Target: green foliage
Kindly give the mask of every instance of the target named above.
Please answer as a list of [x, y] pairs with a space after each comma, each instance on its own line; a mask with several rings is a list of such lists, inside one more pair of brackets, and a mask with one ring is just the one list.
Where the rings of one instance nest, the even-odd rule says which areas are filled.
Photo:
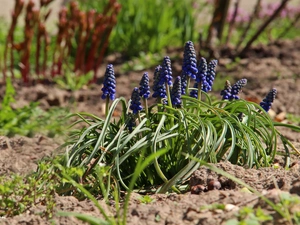
[[294, 124], [298, 124], [299, 126], [300, 122], [300, 116], [295, 115], [291, 114], [288, 113], [286, 116], [288, 121]]
[[229, 220], [224, 224], [229, 225], [259, 225], [263, 222], [269, 221], [272, 220], [272, 216], [269, 215], [265, 212], [259, 207], [255, 209], [251, 207], [247, 207], [247, 206], [240, 209], [237, 216], [239, 218]]
[[155, 201], [151, 196], [147, 195], [143, 196], [142, 196], [138, 199], [140, 203], [147, 204], [151, 203]]
[[88, 74], [81, 75], [77, 75], [76, 73], [66, 70], [64, 76], [60, 76], [54, 77], [54, 82], [60, 87], [63, 89], [69, 90], [73, 91], [81, 89], [83, 86], [87, 85], [92, 78], [93, 78], [93, 73], [91, 72], [86, 73]]
[[154, 53], [161, 50], [165, 47], [170, 46], [180, 46], [183, 44], [183, 40], [195, 40], [196, 33], [195, 30], [195, 10], [193, 7], [193, 1], [179, 1], [147, 0], [143, 1], [135, 0], [118, 0], [122, 7], [119, 15], [118, 16], [118, 22], [112, 33], [109, 50], [121, 52], [128, 56], [136, 56], [141, 52], [147, 52]]
[[[167, 192], [173, 185], [173, 190], [177, 191], [193, 171], [198, 168], [199, 163], [190, 160], [187, 156], [191, 155], [203, 161], [215, 163], [226, 159], [232, 163], [252, 167], [268, 166], [272, 163], [277, 149], [276, 145], [278, 132], [275, 128], [272, 121], [258, 104], [241, 100], [235, 101], [219, 101], [212, 104], [208, 95], [207, 100], [203, 101], [186, 96], [182, 96], [185, 108], [175, 108], [160, 104], [155, 104], [150, 107], [148, 114], [142, 111], [137, 127], [131, 132], [125, 127], [130, 118], [127, 113], [128, 109], [125, 99], [120, 98], [113, 101], [106, 118], [102, 119], [87, 113], [71, 115], [82, 118], [74, 123], [84, 123], [87, 127], [80, 130], [75, 130], [69, 144], [72, 144], [67, 152], [65, 164], [68, 167], [84, 167], [85, 173], [95, 177], [90, 169], [90, 165], [102, 164], [109, 168], [108, 173], [127, 190], [138, 160], [148, 156], [160, 150], [165, 150], [166, 154], [157, 158], [145, 168], [135, 182], [134, 188], [163, 185], [156, 192]], [[116, 120], [112, 118], [113, 113], [118, 104], [123, 108], [123, 113], [120, 119]]]
[[38, 172], [27, 176], [25, 178], [14, 174], [10, 176], [5, 175], [0, 177], [0, 216], [12, 216], [20, 214], [24, 212], [34, 205], [43, 205], [45, 206], [41, 212], [41, 216], [52, 217], [53, 215], [53, 211], [55, 204], [54, 195], [55, 197], [55, 185], [57, 181], [57, 177], [55, 174], [55, 172], [50, 164], [40, 163]]
[[17, 108], [15, 109], [11, 107], [11, 103], [15, 102], [14, 96], [15, 94], [15, 90], [11, 82], [10, 78], [6, 78], [6, 90], [1, 104], [0, 115], [0, 135], [11, 136], [18, 134], [26, 136], [31, 136], [36, 133], [39, 132], [49, 136], [53, 136], [62, 134], [64, 130], [63, 124], [65, 123], [65, 115], [69, 112], [65, 109], [57, 108], [52, 108], [47, 112], [43, 111], [38, 107], [38, 103], [31, 103], [28, 105], [21, 108]]
[[161, 61], [163, 57], [161, 55], [149, 53], [140, 52], [139, 55], [139, 57], [134, 57], [129, 61], [124, 63], [121, 68], [121, 72], [135, 71], [139, 71], [152, 67], [156, 65]]

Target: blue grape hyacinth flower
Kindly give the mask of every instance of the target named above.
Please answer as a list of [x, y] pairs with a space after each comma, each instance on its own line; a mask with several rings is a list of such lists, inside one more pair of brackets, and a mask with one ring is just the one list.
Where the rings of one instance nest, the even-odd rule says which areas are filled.
[[239, 99], [239, 96], [238, 95], [242, 88], [243, 87], [247, 84], [247, 79], [242, 79], [238, 81], [232, 86], [231, 93], [231, 98], [230, 96], [229, 100], [238, 99]]
[[116, 99], [115, 98], [116, 88], [116, 82], [115, 75], [114, 71], [113, 66], [112, 64], [108, 64], [106, 70], [104, 78], [103, 87], [102, 89], [101, 89], [103, 93], [101, 97], [103, 99], [109, 98], [112, 100]]
[[154, 80], [153, 89], [152, 87], [153, 92], [152, 97], [155, 98], [167, 98], [165, 83], [162, 83], [160, 82], [161, 78], [161, 71], [162, 67], [161, 66], [157, 66], [155, 69], [154, 76]]
[[181, 104], [181, 77], [179, 76], [177, 77], [176, 78], [174, 84], [171, 91], [171, 97], [172, 105], [175, 106], [180, 106]]
[[163, 60], [163, 64], [161, 69], [160, 72], [160, 85], [164, 84], [164, 83], [170, 86], [172, 86], [172, 76], [171, 61], [169, 57], [170, 56], [165, 56]]
[[140, 82], [139, 93], [140, 96], [145, 99], [148, 99], [150, 95], [149, 78], [148, 74], [146, 71], [143, 75], [143, 76]]
[[201, 57], [198, 67], [198, 72], [196, 76], [196, 81], [197, 83], [201, 83], [203, 85], [207, 86], [206, 82], [207, 70], [207, 62], [205, 58], [203, 57]]
[[212, 86], [215, 78], [216, 72], [216, 67], [218, 63], [218, 61], [217, 60], [213, 60], [211, 61], [210, 61], [207, 68], [206, 83], [203, 83], [202, 86], [202, 90], [205, 92], [211, 91], [212, 90]]
[[274, 88], [273, 88], [262, 101], [260, 104], [261, 107], [267, 112], [269, 111], [271, 107], [273, 102], [274, 102], [277, 92], [278, 91]]
[[196, 79], [196, 76], [198, 72], [197, 64], [196, 53], [194, 47], [194, 45], [192, 41], [187, 41], [184, 48], [184, 53], [182, 70], [186, 75], [192, 79]]
[[230, 82], [228, 80], [225, 82], [225, 86], [224, 88], [220, 93], [221, 97], [222, 95], [222, 100], [231, 100], [232, 98], [232, 93], [231, 95], [232, 88]]
[[140, 100], [141, 99], [139, 93], [139, 89], [136, 87], [135, 87], [132, 93], [131, 100], [130, 108], [133, 112], [133, 114], [138, 114], [142, 109], [141, 103]]

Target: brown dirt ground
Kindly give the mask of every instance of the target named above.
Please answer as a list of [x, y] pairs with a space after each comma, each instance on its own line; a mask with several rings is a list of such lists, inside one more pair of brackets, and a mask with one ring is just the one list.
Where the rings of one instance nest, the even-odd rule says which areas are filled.
[[[221, 224], [235, 215], [237, 209], [243, 206], [260, 207], [275, 218], [272, 222], [263, 224], [287, 224], [284, 220], [279, 218], [267, 205], [253, 194], [243, 192], [241, 186], [208, 170], [202, 166], [190, 179], [191, 186], [201, 191], [197, 194], [188, 193], [180, 195], [175, 194], [153, 195], [155, 201], [149, 204], [140, 204], [138, 193], [133, 195], [127, 217], [127, 224]], [[229, 67], [224, 66], [232, 60], [225, 58], [220, 58], [217, 70], [217, 79], [230, 77], [234, 81], [241, 78], [248, 78], [248, 83], [243, 92], [241, 97], [260, 102], [263, 97], [272, 87], [277, 87], [278, 95], [273, 107], [274, 115], [277, 119], [285, 121], [284, 113], [291, 113], [300, 116], [300, 39], [292, 41], [283, 41], [265, 46], [259, 46], [251, 49], [248, 57], [243, 59], [236, 65]], [[24, 105], [31, 101], [39, 101], [42, 108], [46, 109], [53, 106], [70, 106], [73, 112], [86, 111], [100, 116], [103, 115], [103, 103], [100, 98], [101, 86], [97, 85], [72, 93], [53, 86], [39, 84], [32, 87], [25, 87], [16, 85], [17, 99], [16, 107]], [[56, 148], [63, 142], [57, 138], [53, 139], [39, 135], [32, 138], [15, 136], [11, 138], [5, 137], [0, 137], [0, 176], [13, 172], [25, 174], [36, 169], [36, 162], [43, 157], [52, 155]], [[298, 162], [300, 156], [292, 155], [292, 162], [296, 163], [290, 170], [268, 168], [254, 169], [247, 169], [227, 163], [218, 163], [218, 167], [242, 180], [274, 201], [278, 201], [278, 190], [274, 189], [275, 184], [279, 186], [280, 190], [300, 195], [300, 168]], [[10, 218], [0, 218], [0, 224], [54, 224], [83, 224], [74, 218], [64, 218], [55, 216], [52, 221], [42, 218], [38, 214], [45, 206], [37, 205], [21, 215]], [[119, 58], [113, 55], [106, 58], [105, 64], [114, 62], [117, 78], [117, 96], [123, 96], [129, 99], [133, 87], [138, 84], [143, 72], [132, 72], [120, 75], [121, 62], [115, 63]], [[56, 195], [56, 209], [60, 210], [80, 212], [102, 217], [94, 205], [89, 200], [79, 201], [73, 197], [64, 197]], [[207, 209], [201, 211], [200, 207], [214, 203], [223, 203], [228, 205], [226, 211]], [[283, 130], [289, 139], [300, 149], [300, 137], [299, 133]], [[219, 180], [222, 189], [207, 191], [209, 179]], [[174, 76], [180, 75], [181, 58], [172, 63]], [[99, 69], [99, 80], [103, 75], [105, 65]], [[182, 56], [181, 49], [169, 53]], [[113, 213], [114, 207], [105, 206]], [[282, 159], [278, 156], [279, 165], [283, 164]], [[153, 68], [148, 71], [151, 77], [153, 73]], [[283, 146], [279, 145], [278, 151], [283, 150]], [[300, 205], [296, 205], [293, 210], [298, 210]], [[217, 97], [219, 92], [213, 92]], [[75, 100], [76, 104], [69, 103]], [[2, 87], [0, 93], [4, 93]], [[230, 208], [231, 204], [236, 207]]]

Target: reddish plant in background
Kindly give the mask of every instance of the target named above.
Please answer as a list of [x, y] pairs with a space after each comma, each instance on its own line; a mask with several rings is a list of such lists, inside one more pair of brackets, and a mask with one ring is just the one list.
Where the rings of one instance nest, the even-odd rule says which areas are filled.
[[[44, 9], [54, 0], [40, 0], [40, 6], [38, 9], [32, 0], [28, 1], [26, 6], [23, 0], [15, 0], [15, 7], [12, 16], [12, 22], [7, 36], [7, 40], [4, 53], [4, 78], [5, 80], [8, 66], [11, 74], [14, 79], [14, 68], [16, 61], [13, 55], [17, 53], [20, 59], [19, 64], [23, 82], [28, 84], [32, 77], [29, 77], [34, 70], [39, 79], [43, 79], [52, 78], [58, 75], [64, 76], [64, 69], [63, 65], [65, 65], [78, 75], [86, 74], [87, 72], [94, 71], [93, 81], [96, 81], [96, 72], [98, 67], [102, 62], [106, 50], [108, 46], [108, 40], [112, 29], [115, 25], [117, 21], [117, 16], [120, 10], [120, 4], [115, 0], [110, 0], [102, 13], [99, 13], [93, 10], [87, 12], [80, 10], [77, 3], [73, 1], [70, 3], [68, 8], [64, 7], [59, 11], [58, 28], [58, 32], [55, 37], [51, 37], [46, 29], [45, 23], [51, 13], [51, 9]], [[15, 43], [14, 39], [14, 35], [17, 25], [17, 21], [23, 9], [25, 8], [24, 40], [20, 43]], [[30, 59], [35, 56], [34, 64]], [[49, 51], [50, 46], [54, 49]], [[46, 64], [51, 65], [49, 69]], [[49, 57], [49, 52], [53, 55]], [[9, 54], [10, 60], [7, 59]], [[48, 60], [52, 60], [49, 64]]]

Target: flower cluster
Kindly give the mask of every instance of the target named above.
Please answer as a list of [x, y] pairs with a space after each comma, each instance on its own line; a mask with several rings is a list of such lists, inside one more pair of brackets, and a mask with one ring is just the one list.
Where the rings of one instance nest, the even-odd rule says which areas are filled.
[[116, 87], [115, 73], [114, 72], [113, 66], [112, 64], [108, 64], [106, 70], [104, 78], [103, 87], [102, 89], [101, 89], [103, 93], [101, 97], [103, 98], [101, 99], [111, 98], [109, 99], [113, 100], [115, 99]]
[[161, 86], [164, 83], [170, 86], [172, 86], [172, 76], [171, 61], [169, 57], [167, 56], [165, 56], [163, 60], [163, 64], [160, 72], [160, 82], [159, 82]]
[[231, 95], [232, 88], [230, 82], [228, 80], [225, 82], [225, 86], [223, 90], [221, 91], [220, 95], [221, 95], [223, 100], [231, 100], [232, 98], [232, 93]]
[[275, 99], [277, 92], [278, 91], [274, 88], [273, 88], [262, 101], [260, 104], [261, 107], [267, 112], [269, 111], [271, 107], [273, 102]]
[[171, 92], [171, 97], [172, 105], [177, 106], [177, 107], [181, 105], [181, 78], [179, 75], [175, 80], [174, 85]]
[[184, 50], [184, 56], [182, 69], [183, 73], [193, 79], [196, 79], [196, 74], [198, 73], [197, 64], [196, 55], [194, 47], [193, 42], [189, 41], [187, 42], [186, 42]]
[[210, 61], [207, 68], [206, 83], [203, 83], [202, 86], [202, 90], [205, 92], [211, 91], [212, 90], [212, 86], [215, 78], [216, 72], [216, 67], [218, 63], [218, 61], [217, 60], [213, 60], [211, 61]]
[[196, 81], [197, 83], [201, 83], [203, 86], [203, 83], [206, 87], [207, 86], [206, 82], [207, 70], [207, 62], [205, 58], [203, 57], [201, 57], [198, 67], [198, 72], [196, 77]]
[[221, 95], [223, 100], [228, 100], [239, 99], [239, 97], [238, 95], [242, 88], [243, 87], [247, 84], [247, 79], [242, 79], [238, 81], [231, 87], [231, 86], [230, 82], [228, 80], [226, 81], [224, 89], [221, 91], [220, 95]]
[[133, 114], [138, 114], [142, 109], [141, 103], [140, 100], [139, 89], [136, 87], [135, 87], [132, 93], [131, 100], [130, 108], [133, 112]]
[[242, 79], [238, 81], [232, 86], [231, 95], [231, 99], [239, 99], [239, 96], [238, 95], [242, 88], [243, 87], [247, 84], [247, 79]]
[[148, 74], [146, 71], [143, 75], [143, 76], [140, 82], [139, 94], [142, 98], [147, 99], [149, 98], [150, 94], [149, 79]]
[[155, 68], [154, 76], [154, 80], [153, 89], [152, 87], [153, 92], [152, 97], [155, 98], [165, 98], [167, 97], [165, 83], [162, 83], [160, 82], [161, 78], [161, 71], [162, 67], [160, 65]]

